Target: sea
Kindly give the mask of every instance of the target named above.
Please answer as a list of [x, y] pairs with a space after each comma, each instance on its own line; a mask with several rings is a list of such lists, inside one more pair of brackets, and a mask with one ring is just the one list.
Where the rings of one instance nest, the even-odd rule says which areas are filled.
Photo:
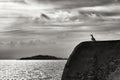
[[63, 71], [65, 65], [67, 61], [65, 60], [0, 60], [0, 80], [61, 80], [61, 78]]

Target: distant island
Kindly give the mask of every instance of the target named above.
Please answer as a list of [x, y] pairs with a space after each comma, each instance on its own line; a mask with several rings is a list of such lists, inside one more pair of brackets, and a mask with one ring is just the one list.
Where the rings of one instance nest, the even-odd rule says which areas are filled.
[[20, 58], [20, 60], [67, 60], [67, 58], [61, 58], [53, 56], [45, 55], [38, 55], [36, 56], [28, 57]]

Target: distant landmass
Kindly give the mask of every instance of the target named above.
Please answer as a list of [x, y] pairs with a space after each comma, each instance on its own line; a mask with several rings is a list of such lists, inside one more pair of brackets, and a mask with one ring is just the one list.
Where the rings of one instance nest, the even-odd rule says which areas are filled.
[[20, 60], [67, 60], [67, 58], [61, 58], [53, 56], [45, 55], [38, 55], [36, 56], [28, 57], [20, 58]]

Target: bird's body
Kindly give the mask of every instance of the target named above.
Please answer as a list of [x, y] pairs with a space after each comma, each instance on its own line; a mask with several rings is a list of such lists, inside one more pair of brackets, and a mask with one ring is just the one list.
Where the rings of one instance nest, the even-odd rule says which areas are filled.
[[91, 33], [91, 39], [92, 41], [96, 41], [96, 40]]

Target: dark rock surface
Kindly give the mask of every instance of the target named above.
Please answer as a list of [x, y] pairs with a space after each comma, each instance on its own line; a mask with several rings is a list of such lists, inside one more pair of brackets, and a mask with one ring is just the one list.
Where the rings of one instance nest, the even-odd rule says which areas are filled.
[[[120, 66], [120, 40], [117, 40], [113, 41], [97, 41], [93, 42], [89, 41], [87, 42], [83, 42], [76, 46], [74, 50], [70, 56], [65, 66], [62, 77], [62, 80], [118, 80], [120, 79], [119, 75], [120, 77], [120, 68], [119, 70]], [[117, 77], [116, 75], [117, 73]]]

